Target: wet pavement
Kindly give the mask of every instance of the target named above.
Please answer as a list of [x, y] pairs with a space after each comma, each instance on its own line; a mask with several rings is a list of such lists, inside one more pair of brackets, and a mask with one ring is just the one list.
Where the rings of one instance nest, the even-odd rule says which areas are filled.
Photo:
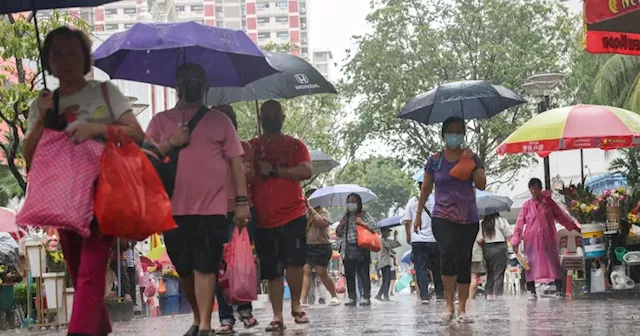
[[[275, 335], [310, 336], [393, 335], [532, 335], [536, 336], [575, 335], [640, 335], [640, 302], [636, 300], [570, 300], [540, 299], [536, 302], [528, 302], [525, 296], [508, 296], [500, 300], [490, 302], [482, 300], [471, 302], [468, 310], [471, 317], [475, 319], [474, 324], [442, 323], [438, 320], [444, 306], [442, 303], [432, 303], [428, 306], [421, 306], [409, 295], [395, 296], [395, 302], [373, 302], [372, 307], [343, 307], [311, 306], [307, 310], [312, 323], [305, 325], [295, 325], [290, 317], [286, 318], [285, 323], [288, 328], [284, 333], [271, 333]], [[166, 335], [181, 336], [190, 325], [191, 320], [189, 315], [143, 319], [114, 324], [114, 335]], [[271, 317], [266, 302], [260, 302], [254, 312], [260, 323], [255, 329], [250, 330], [238, 329], [237, 335], [269, 335], [263, 331]], [[33, 332], [31, 335], [65, 335], [63, 331], [55, 332]], [[18, 331], [17, 335], [28, 335], [27, 331]], [[285, 309], [289, 310], [289, 305], [285, 303]], [[8, 332], [4, 334], [16, 334], [16, 332]]]

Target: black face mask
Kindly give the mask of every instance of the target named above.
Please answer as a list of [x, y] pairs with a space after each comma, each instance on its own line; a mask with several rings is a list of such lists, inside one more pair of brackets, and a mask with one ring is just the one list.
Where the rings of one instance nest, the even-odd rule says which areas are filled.
[[282, 125], [282, 120], [279, 118], [262, 118], [261, 122], [263, 128], [266, 133], [278, 133], [281, 131], [283, 124]]
[[185, 83], [180, 86], [180, 99], [181, 99], [188, 103], [195, 102], [202, 99], [204, 95], [204, 90], [201, 82], [197, 81], [190, 81]]

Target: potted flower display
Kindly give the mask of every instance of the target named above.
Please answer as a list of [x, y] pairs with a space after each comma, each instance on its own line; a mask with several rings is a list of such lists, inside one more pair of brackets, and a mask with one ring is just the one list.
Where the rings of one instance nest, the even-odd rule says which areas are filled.
[[605, 199], [601, 196], [597, 196], [593, 194], [590, 188], [583, 183], [575, 185], [572, 184], [560, 190], [560, 194], [564, 197], [564, 202], [571, 216], [575, 218], [580, 224], [599, 223], [605, 223], [607, 214]]

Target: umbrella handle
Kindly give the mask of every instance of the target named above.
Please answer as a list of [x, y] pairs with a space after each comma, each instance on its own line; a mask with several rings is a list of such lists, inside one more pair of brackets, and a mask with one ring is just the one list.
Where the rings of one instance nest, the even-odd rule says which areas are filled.
[[35, 34], [36, 32], [37, 46], [39, 51], [40, 57], [40, 62], [44, 88], [47, 89], [46, 75], [45, 72], [44, 63], [42, 55], [42, 47], [41, 38], [39, 30], [38, 19], [37, 20], [36, 0], [31, 0], [32, 6], [32, 10], [34, 22]]

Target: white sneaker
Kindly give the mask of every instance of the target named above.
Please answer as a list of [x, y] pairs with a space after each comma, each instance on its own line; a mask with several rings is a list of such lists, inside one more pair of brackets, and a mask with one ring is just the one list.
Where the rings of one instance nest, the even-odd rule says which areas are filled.
[[337, 297], [332, 297], [331, 300], [330, 300], [328, 305], [331, 306], [336, 306], [340, 305], [341, 302], [339, 298]]
[[421, 300], [421, 305], [427, 305], [431, 302], [429, 300]]
[[537, 301], [538, 297], [537, 298], [537, 294], [531, 293], [530, 292], [528, 299], [528, 301]]

